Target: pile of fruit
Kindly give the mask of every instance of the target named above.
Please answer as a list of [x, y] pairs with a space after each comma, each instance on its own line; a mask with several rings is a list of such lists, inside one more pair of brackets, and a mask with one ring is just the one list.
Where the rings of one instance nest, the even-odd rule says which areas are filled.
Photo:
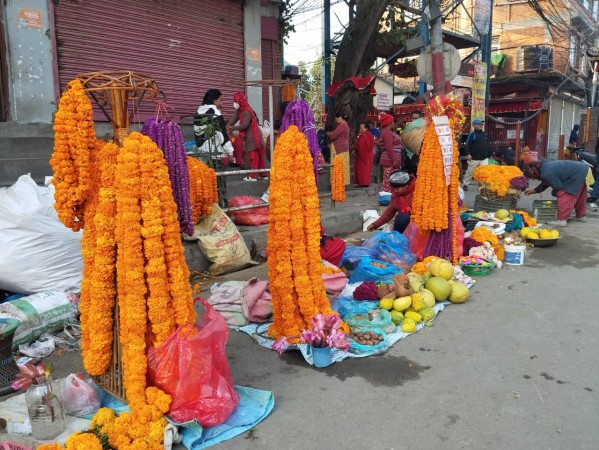
[[[440, 258], [435, 258], [428, 264], [428, 271], [422, 274], [411, 272], [406, 275], [402, 274], [393, 281], [407, 280], [407, 284], [401, 285], [401, 289], [394, 290], [380, 297], [379, 307], [390, 311], [392, 321], [401, 328], [404, 333], [411, 333], [415, 331], [417, 324], [422, 322], [429, 325], [436, 315], [433, 309], [436, 302], [448, 300], [453, 303], [464, 303], [469, 297], [469, 288], [462, 283], [451, 279], [454, 275], [454, 266], [447, 260]], [[384, 293], [385, 288], [383, 284], [379, 288], [380, 293]], [[401, 291], [403, 295], [396, 296], [397, 291]]]
[[556, 239], [560, 237], [559, 231], [555, 229], [543, 228], [534, 228], [524, 227], [520, 229], [520, 236], [533, 240], [538, 239]]

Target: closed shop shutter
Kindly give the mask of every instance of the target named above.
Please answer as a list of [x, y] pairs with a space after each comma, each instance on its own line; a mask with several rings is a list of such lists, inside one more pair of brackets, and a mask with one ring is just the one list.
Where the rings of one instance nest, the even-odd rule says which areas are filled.
[[562, 99], [552, 98], [550, 101], [550, 115], [548, 131], [547, 150], [547, 158], [556, 158], [557, 156], [559, 142], [560, 130], [562, 115]]
[[[171, 0], [93, 0], [58, 0], [54, 8], [59, 77], [61, 89], [78, 74], [106, 70], [129, 70], [154, 77], [161, 92], [165, 93], [171, 117], [195, 113], [207, 88], [219, 88], [223, 93], [223, 107], [225, 116], [232, 114], [232, 94], [244, 87], [227, 80], [245, 80], [243, 28], [243, 8], [241, 0], [197, 0], [193, 1]], [[154, 113], [156, 107], [152, 102], [144, 101], [135, 117], [143, 120]]]
[[[261, 42], [262, 66], [262, 78], [265, 80], [279, 80], [281, 77], [281, 71], [278, 52], [278, 43], [275, 41], [267, 39], [262, 39]], [[282, 97], [281, 87], [273, 87], [273, 116], [275, 120], [281, 118], [282, 114], [280, 110], [281, 97]], [[262, 90], [263, 120], [269, 120], [269, 90], [267, 86], [263, 86]]]

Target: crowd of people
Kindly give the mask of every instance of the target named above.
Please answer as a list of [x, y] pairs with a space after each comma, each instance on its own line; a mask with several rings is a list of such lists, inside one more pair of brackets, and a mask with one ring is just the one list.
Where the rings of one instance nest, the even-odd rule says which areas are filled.
[[[384, 113], [379, 116], [378, 126], [369, 121], [360, 122], [355, 139], [350, 143], [349, 117], [341, 114], [336, 114], [334, 125], [319, 130], [317, 134], [320, 151], [319, 162], [331, 163], [335, 155], [340, 155], [343, 161], [345, 184], [363, 188], [370, 186], [376, 171], [382, 172], [381, 180], [382, 190], [392, 194], [389, 206], [382, 216], [367, 229], [374, 230], [393, 220], [393, 228], [402, 233], [409, 222], [412, 196], [415, 184], [417, 158], [409, 158], [401, 142], [400, 131], [410, 123], [398, 122], [392, 114]], [[244, 169], [266, 169], [266, 146], [258, 119], [243, 93], [238, 92], [233, 95], [234, 115], [226, 122], [222, 115], [222, 93], [217, 89], [209, 89], [205, 94], [194, 121], [197, 147], [201, 150], [210, 144], [225, 164], [232, 164]], [[599, 179], [587, 190], [589, 166], [583, 162], [566, 160], [533, 160], [529, 149], [526, 145], [520, 153], [519, 164], [527, 178], [540, 181], [538, 187], [525, 190], [526, 195], [539, 194], [549, 187], [557, 200], [558, 214], [553, 226], [566, 226], [570, 215], [575, 210], [576, 219], [584, 219], [587, 209], [597, 210], [596, 202], [599, 197]], [[472, 122], [472, 130], [466, 137], [461, 153], [461, 158], [464, 162], [461, 188], [466, 192], [476, 168], [488, 164], [492, 157], [487, 133], [483, 129], [485, 120], [477, 119]], [[513, 165], [515, 161], [515, 151], [509, 147], [502, 156], [501, 163]], [[577, 146], [579, 125], [575, 125], [569, 138], [570, 146]], [[243, 180], [252, 181], [268, 178], [266, 173], [251, 173]], [[410, 118], [414, 121], [423, 118], [423, 113], [415, 110]], [[208, 143], [207, 132], [210, 126], [212, 140]], [[599, 141], [595, 152], [599, 150]]]

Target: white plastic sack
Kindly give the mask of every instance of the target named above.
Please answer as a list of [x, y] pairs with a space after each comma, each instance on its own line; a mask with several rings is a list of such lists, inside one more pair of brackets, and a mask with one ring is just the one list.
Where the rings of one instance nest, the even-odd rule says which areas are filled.
[[367, 231], [368, 227], [369, 226], [373, 223], [380, 217], [377, 211], [375, 210], [365, 210], [362, 215], [363, 219], [363, 230], [361, 231]]
[[22, 175], [13, 186], [0, 190], [0, 289], [23, 294], [31, 294], [46, 290], [79, 291], [82, 275], [81, 232], [74, 232], [63, 225], [59, 220], [53, 205], [53, 188], [39, 187], [29, 175]]
[[101, 400], [100, 395], [94, 386], [93, 380], [85, 380], [82, 374], [77, 374], [71, 374], [59, 381], [59, 392], [66, 413], [78, 417], [83, 417], [87, 415], [94, 414], [101, 407]]

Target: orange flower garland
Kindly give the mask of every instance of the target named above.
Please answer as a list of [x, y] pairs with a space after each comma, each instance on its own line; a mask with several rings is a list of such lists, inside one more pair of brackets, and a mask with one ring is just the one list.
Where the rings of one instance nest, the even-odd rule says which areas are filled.
[[498, 238], [486, 227], [481, 226], [476, 228], [472, 231], [471, 236], [476, 241], [481, 243], [488, 242], [493, 246], [498, 245]]
[[[273, 309], [273, 322], [268, 331], [269, 336], [275, 338], [288, 337], [294, 342], [298, 341], [302, 330], [310, 327], [311, 318], [318, 313], [328, 315], [333, 314], [324, 288], [320, 258], [320, 229], [319, 200], [307, 140], [296, 126], [291, 126], [277, 140], [271, 172], [269, 226], [267, 245], [268, 253], [268, 267]], [[343, 324], [342, 329], [348, 330], [347, 325]]]
[[286, 84], [283, 86], [282, 93], [282, 101], [285, 102], [291, 102], [295, 100], [296, 93], [295, 88], [292, 84]]
[[480, 166], [476, 168], [473, 175], [473, 179], [482, 183], [489, 189], [500, 197], [504, 197], [511, 188], [510, 184], [510, 180], [516, 177], [523, 176], [522, 171], [516, 166], [502, 165], [488, 164], [490, 165]]
[[216, 175], [215, 171], [202, 162], [192, 157], [188, 157], [187, 162], [190, 183], [190, 199], [192, 207], [192, 219], [196, 224], [200, 216], [207, 217], [212, 213], [212, 203], [218, 203], [218, 194], [216, 186]]
[[526, 211], [520, 210], [510, 210], [510, 212], [516, 212], [521, 215], [525, 223], [525, 225], [530, 227], [533, 226], [533, 227], [537, 225], [537, 223], [536, 219], [530, 216]]
[[411, 271], [422, 275], [423, 274], [429, 270], [429, 266], [431, 261], [438, 258], [437, 256], [428, 256], [421, 261], [416, 263], [412, 266]]
[[338, 202], [345, 202], [346, 196], [345, 188], [344, 169], [344, 164], [343, 159], [341, 155], [335, 155], [333, 162], [332, 178], [331, 183], [331, 200]]
[[96, 138], [92, 116], [92, 107], [91, 102], [84, 92], [82, 84], [79, 80], [74, 80], [69, 83], [66, 91], [62, 94], [54, 121], [55, 141], [54, 149], [50, 162], [54, 175], [53, 183], [55, 187], [55, 207], [59, 218], [64, 225], [76, 231], [83, 227], [84, 217], [84, 206], [89, 190], [90, 168], [90, 154], [96, 146]]
[[449, 211], [448, 194], [443, 168], [443, 161], [440, 146], [433, 122], [431, 121], [427, 126], [421, 150], [417, 174], [417, 179], [412, 204], [411, 221], [415, 223], [421, 231], [429, 231], [433, 230], [440, 231], [448, 228], [448, 215]]

